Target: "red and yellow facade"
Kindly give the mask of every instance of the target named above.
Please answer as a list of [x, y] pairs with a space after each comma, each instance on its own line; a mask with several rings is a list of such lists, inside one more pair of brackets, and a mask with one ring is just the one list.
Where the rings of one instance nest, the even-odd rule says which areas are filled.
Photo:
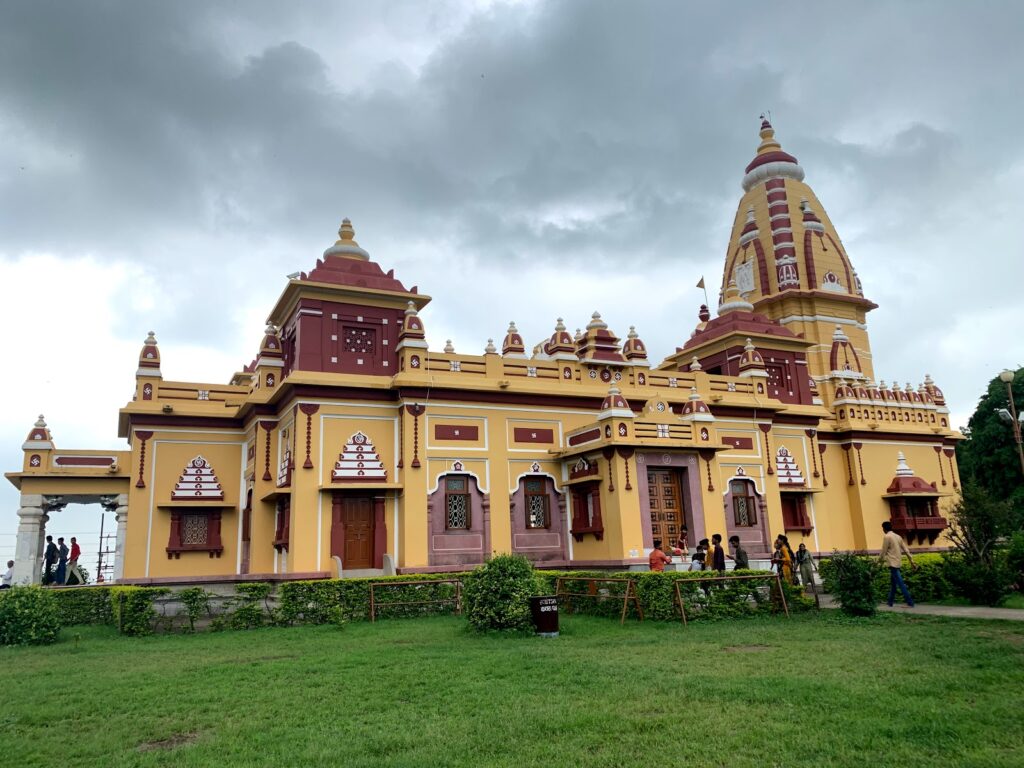
[[164, 381], [157, 341], [150, 333], [140, 354], [134, 399], [120, 411], [119, 428], [129, 447], [121, 452], [58, 451], [42, 417], [26, 438], [23, 468], [6, 476], [22, 491], [15, 579], [37, 581], [47, 516], [67, 502], [97, 501], [116, 511], [118, 524], [117, 579], [138, 582], [459, 571], [500, 552], [518, 552], [547, 567], [643, 567], [655, 538], [693, 545], [714, 533], [740, 536], [753, 557], [765, 556], [780, 532], [816, 552], [872, 548], [886, 519], [916, 547], [942, 546], [943, 511], [958, 487], [954, 442], [943, 394], [927, 376], [918, 388], [876, 382], [865, 315], [876, 306], [867, 299], [837, 234], [794, 157], [784, 152], [765, 121], [760, 146], [743, 179], [744, 190], [728, 247], [717, 314], [701, 306], [696, 326], [674, 353], [657, 364], [633, 328], [622, 341], [596, 313], [574, 337], [558, 319], [550, 337], [529, 349], [514, 324], [480, 355], [428, 348], [421, 311], [431, 300], [382, 269], [356, 241], [348, 220], [313, 269], [290, 279], [271, 313], [257, 357], [226, 385]]

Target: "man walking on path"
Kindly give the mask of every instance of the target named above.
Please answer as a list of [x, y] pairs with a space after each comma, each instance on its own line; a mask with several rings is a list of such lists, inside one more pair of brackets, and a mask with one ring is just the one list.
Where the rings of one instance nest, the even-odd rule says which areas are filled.
[[878, 560], [879, 564], [885, 563], [889, 567], [891, 584], [887, 604], [892, 608], [898, 586], [908, 607], [914, 607], [914, 602], [901, 574], [902, 556], [905, 553], [912, 567], [916, 570], [917, 566], [914, 562], [910, 552], [902, 538], [892, 530], [892, 524], [888, 521], [882, 522], [882, 528], [884, 533], [882, 547]]
[[55, 580], [57, 585], [64, 585], [66, 578], [67, 562], [69, 554], [69, 550], [62, 537], [58, 537], [58, 562]]
[[42, 582], [44, 586], [53, 582], [53, 570], [58, 558], [58, 549], [51, 535], [46, 535], [46, 541], [47, 543], [44, 554], [44, 566]]
[[742, 570], [749, 569], [749, 559], [746, 550], [741, 547], [741, 543], [738, 535], [730, 536], [729, 543], [733, 553], [733, 558], [736, 570]]

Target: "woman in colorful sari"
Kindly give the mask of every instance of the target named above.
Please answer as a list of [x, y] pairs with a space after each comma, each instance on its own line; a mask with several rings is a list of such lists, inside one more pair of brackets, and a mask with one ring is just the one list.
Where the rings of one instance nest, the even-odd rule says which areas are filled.
[[787, 547], [784, 544], [781, 538], [777, 538], [774, 543], [774, 550], [772, 558], [772, 564], [781, 578], [788, 583], [792, 583], [793, 577], [793, 563]]

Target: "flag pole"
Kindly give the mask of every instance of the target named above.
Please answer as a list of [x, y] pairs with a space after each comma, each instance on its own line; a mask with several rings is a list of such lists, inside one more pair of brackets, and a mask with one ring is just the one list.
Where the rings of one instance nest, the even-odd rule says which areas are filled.
[[705, 297], [705, 304], [710, 307], [710, 304], [705, 284], [704, 277], [702, 276], [699, 281], [696, 287], [697, 287], [703, 290]]

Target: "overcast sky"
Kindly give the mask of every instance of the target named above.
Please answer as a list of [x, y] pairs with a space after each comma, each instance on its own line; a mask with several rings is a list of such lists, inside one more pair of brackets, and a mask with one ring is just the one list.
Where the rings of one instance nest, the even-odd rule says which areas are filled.
[[[769, 110], [783, 148], [798, 157], [862, 278], [865, 294], [881, 306], [868, 317], [877, 377], [916, 384], [929, 372], [948, 395], [955, 425], [965, 424], [989, 378], [1004, 367], [1024, 364], [1020, 220], [1024, 185], [1023, 4], [1016, 2], [807, 3], [559, 2], [60, 2], [0, 0], [0, 304], [10, 322], [0, 375], [0, 465], [18, 471], [25, 436], [39, 413], [45, 413], [59, 448], [117, 448], [117, 409], [131, 397], [138, 352], [148, 329], [158, 333], [165, 379], [223, 382], [254, 356], [268, 312], [290, 272], [311, 268], [345, 216], [352, 218], [358, 241], [384, 269], [435, 298], [423, 314], [431, 346], [478, 353], [514, 319], [531, 344], [550, 334], [559, 315], [575, 330], [597, 309], [622, 338], [633, 324], [658, 360], [690, 336], [702, 294], [693, 287], [703, 274], [714, 299], [745, 166], [757, 147], [758, 114]], [[5, 482], [0, 490], [0, 558], [13, 552], [18, 493]], [[71, 535], [98, 529], [98, 506], [54, 515], [50, 529]]]

